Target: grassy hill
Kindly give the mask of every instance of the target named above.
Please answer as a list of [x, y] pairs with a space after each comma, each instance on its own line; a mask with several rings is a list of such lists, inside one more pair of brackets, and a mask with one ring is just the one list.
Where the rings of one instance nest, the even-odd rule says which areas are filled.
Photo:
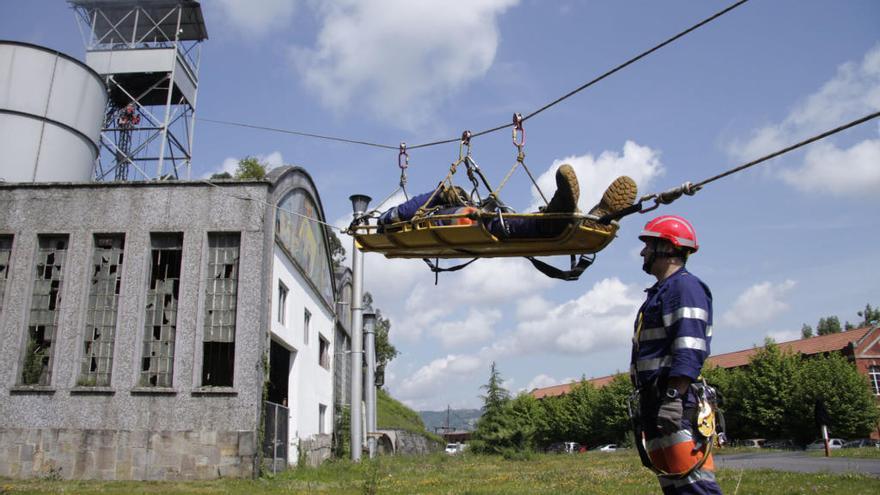
[[401, 429], [427, 437], [438, 442], [442, 442], [442, 438], [426, 430], [425, 426], [419, 414], [393, 398], [384, 390], [379, 389], [377, 393], [377, 425], [379, 429]]

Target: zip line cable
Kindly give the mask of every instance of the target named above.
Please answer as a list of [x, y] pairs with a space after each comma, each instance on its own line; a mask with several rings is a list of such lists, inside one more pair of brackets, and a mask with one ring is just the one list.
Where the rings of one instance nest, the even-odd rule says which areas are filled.
[[[634, 213], [644, 213], [654, 210], [662, 204], [669, 204], [679, 198], [682, 194], [693, 195], [705, 185], [765, 162], [820, 140], [880, 117], [880, 110], [803, 140], [799, 142], [738, 166], [694, 184], [687, 182], [681, 186], [662, 193], [649, 194], [641, 197], [633, 206], [601, 218], [600, 222], [609, 222]], [[233, 198], [261, 203], [274, 209], [318, 223], [345, 234], [347, 230], [312, 217], [285, 209], [261, 199], [257, 198], [226, 193], [221, 186], [205, 179], [200, 179], [199, 181], [217, 188], [223, 194]], [[646, 209], [642, 209], [642, 203], [654, 199], [654, 205]]]
[[225, 192], [221, 186], [206, 179], [199, 179], [198, 181], [214, 187], [221, 191], [221, 194], [237, 199], [256, 202], [270, 207], [278, 211], [284, 212], [325, 226], [331, 229], [344, 233], [346, 230], [313, 217], [285, 209], [261, 199], [248, 196], [243, 196]]
[[[749, 1], [750, 0], [741, 0], [735, 3], [679, 33], [658, 44], [575, 89], [523, 117], [522, 122], [527, 120], [608, 77], [632, 64], [711, 22]], [[448, 139], [407, 147], [411, 149], [415, 149], [455, 142], [459, 139]], [[511, 124], [507, 123], [489, 129], [471, 134], [471, 138], [495, 132], [511, 126]]]
[[[552, 107], [610, 76], [647, 56], [659, 50], [748, 2], [750, 0], [740, 0], [735, 3], [643, 52], [615, 67], [523, 117], [522, 122], [529, 119]], [[400, 146], [394, 146], [371, 142], [285, 129], [249, 124], [239, 122], [202, 118], [196, 119], [207, 122], [289, 134], [300, 136], [379, 148], [384, 149], [398, 150]], [[461, 141], [460, 137], [434, 141], [406, 147], [410, 150], [457, 142]], [[472, 138], [492, 133], [511, 126], [512, 124], [506, 123], [492, 128], [470, 134]]]
[[835, 128], [809, 138], [783, 149], [777, 151], [714, 176], [693, 185], [694, 187], [699, 189], [705, 185], [758, 164], [794, 150], [842, 131], [880, 117], [880, 111], [878, 111]]
[[399, 146], [392, 146], [364, 141], [324, 135], [285, 129], [250, 124], [238, 122], [203, 118], [200, 117], [196, 120], [207, 122], [248, 128], [296, 135], [298, 136], [355, 144], [386, 149], [398, 150]]
[[[706, 185], [717, 180], [721, 179], [772, 159], [848, 129], [880, 117], [880, 110], [806, 139], [738, 166], [696, 183], [686, 182], [680, 186], [673, 188], [661, 193], [656, 193], [643, 196], [633, 205], [617, 212], [603, 216], [598, 222], [606, 224], [613, 220], [619, 219], [634, 213], [644, 213], [654, 210], [662, 204], [669, 204], [681, 197], [683, 194], [692, 196]], [[655, 204], [647, 208], [642, 208], [642, 203], [653, 199]]]

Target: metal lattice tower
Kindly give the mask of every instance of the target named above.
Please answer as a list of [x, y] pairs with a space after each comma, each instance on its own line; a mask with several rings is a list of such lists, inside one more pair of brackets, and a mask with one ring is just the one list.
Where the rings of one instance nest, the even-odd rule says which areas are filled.
[[190, 177], [201, 43], [208, 37], [199, 2], [191, 0], [68, 0], [74, 10], [86, 48], [86, 63], [106, 80], [108, 92], [108, 103], [101, 135], [101, 150], [95, 173], [95, 180], [164, 180]]

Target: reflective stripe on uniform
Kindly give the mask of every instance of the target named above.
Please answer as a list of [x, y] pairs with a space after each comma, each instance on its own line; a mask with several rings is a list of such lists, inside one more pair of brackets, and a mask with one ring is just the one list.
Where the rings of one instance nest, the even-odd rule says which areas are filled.
[[673, 345], [673, 350], [686, 349], [693, 349], [697, 350], [706, 351], [706, 343], [705, 339], [697, 337], [679, 337], [674, 340]]
[[706, 310], [698, 307], [682, 307], [673, 312], [663, 315], [663, 321], [665, 326], [670, 326], [681, 318], [698, 319], [708, 323], [708, 314]]
[[646, 440], [645, 444], [648, 451], [652, 451], [667, 448], [673, 445], [684, 442], [693, 440], [693, 433], [689, 430], [684, 429], [671, 434], [652, 439]]
[[639, 341], [657, 340], [666, 338], [666, 327], [657, 327], [655, 328], [650, 328], [641, 330], [639, 336]]
[[661, 487], [670, 487], [668, 486], [680, 487], [692, 484], [699, 481], [716, 482], [715, 472], [702, 469], [699, 469], [694, 471], [686, 477], [681, 479], [670, 479], [663, 477], [658, 477]]
[[637, 361], [636, 366], [638, 372], [651, 371], [656, 370], [662, 367], [669, 367], [671, 360], [671, 356], [665, 356], [663, 357], [653, 358], [649, 359], [645, 359]]
[[709, 325], [706, 330], [706, 337], [708, 338], [712, 336], [712, 327], [713, 326]]

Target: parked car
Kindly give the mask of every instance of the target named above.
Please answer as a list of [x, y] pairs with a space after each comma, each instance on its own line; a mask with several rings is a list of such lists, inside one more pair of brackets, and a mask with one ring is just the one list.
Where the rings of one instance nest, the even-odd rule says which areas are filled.
[[550, 453], [578, 453], [581, 449], [581, 445], [576, 442], [557, 442], [548, 446], [545, 450], [545, 452]]
[[859, 439], [848, 441], [844, 443], [843, 448], [864, 448], [869, 447], [880, 448], [880, 440], [876, 440], [868, 438]]
[[[823, 439], [819, 439], [810, 444], [805, 448], [808, 450], [824, 450], [825, 444]], [[837, 438], [830, 438], [829, 441], [829, 449], [838, 449], [842, 448], [845, 442], [841, 439]]]
[[614, 452], [618, 449], [616, 444], [603, 444], [590, 449], [591, 451], [602, 452]]
[[795, 450], [799, 447], [790, 439], [778, 439], [776, 440], [769, 440], [765, 442], [762, 447], [768, 449], [791, 450]]
[[463, 452], [465, 445], [460, 443], [448, 443], [445, 449], [445, 453], [449, 455], [454, 455]]
[[751, 448], [763, 448], [766, 440], [762, 438], [753, 438], [751, 439], [746, 439], [740, 440], [737, 444], [737, 446]]

